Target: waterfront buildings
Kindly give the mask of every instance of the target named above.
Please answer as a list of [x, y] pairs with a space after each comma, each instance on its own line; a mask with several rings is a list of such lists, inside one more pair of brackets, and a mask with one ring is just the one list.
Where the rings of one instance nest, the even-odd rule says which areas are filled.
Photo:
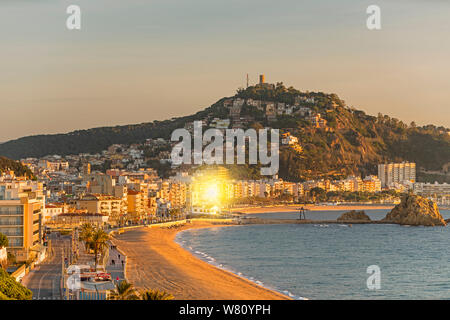
[[145, 217], [146, 211], [146, 206], [144, 193], [140, 191], [132, 190], [128, 190], [127, 196], [128, 206], [127, 212], [127, 216], [133, 220], [137, 221]]
[[314, 188], [320, 188], [328, 192], [365, 192], [372, 193], [381, 192], [381, 182], [377, 176], [370, 175], [372, 176], [367, 176], [363, 179], [360, 177], [354, 176], [350, 176], [344, 179], [340, 180], [324, 180], [326, 179], [308, 181], [303, 184], [304, 189], [308, 191]]
[[9, 182], [0, 182], [0, 232], [6, 235], [9, 241], [8, 251], [15, 255], [17, 261], [26, 261], [35, 256], [42, 249], [41, 244], [43, 235], [42, 228], [42, 217], [45, 198], [43, 195], [43, 184], [33, 181], [11, 181]]
[[416, 164], [408, 162], [401, 162], [403, 163], [398, 163], [378, 164], [378, 176], [381, 182], [381, 187], [390, 187], [396, 184], [415, 183], [416, 181]]
[[69, 213], [64, 213], [57, 216], [52, 220], [52, 227], [70, 228], [79, 227], [85, 224], [91, 224], [95, 226], [100, 227], [104, 225], [108, 222], [109, 218], [107, 215], [102, 214], [98, 213], [76, 212]]
[[119, 220], [119, 218], [122, 212], [122, 199], [116, 198], [112, 196], [103, 194], [87, 194], [77, 201], [77, 210], [85, 210], [89, 213], [97, 213], [106, 216], [111, 217], [111, 220], [115, 221]]
[[450, 196], [450, 184], [445, 183], [441, 184], [440, 184], [436, 182], [434, 184], [428, 183], [415, 183], [414, 186], [414, 191], [419, 194], [426, 195], [446, 195]]
[[434, 184], [428, 183], [414, 183], [414, 191], [415, 193], [429, 198], [438, 203], [439, 205], [450, 206], [450, 184], [445, 183], [441, 184], [435, 182]]
[[366, 192], [380, 192], [381, 190], [381, 182], [377, 176], [372, 175], [364, 178], [363, 182], [362, 180], [363, 187], [363, 191]]

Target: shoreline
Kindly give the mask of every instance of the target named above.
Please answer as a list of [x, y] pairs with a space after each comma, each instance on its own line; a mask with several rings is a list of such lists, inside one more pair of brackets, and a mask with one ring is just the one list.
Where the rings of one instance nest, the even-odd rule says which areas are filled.
[[390, 210], [394, 208], [395, 204], [389, 204], [383, 205], [379, 204], [371, 205], [372, 204], [364, 205], [358, 204], [352, 205], [348, 204], [342, 205], [306, 205], [296, 204], [294, 205], [283, 205], [265, 206], [243, 207], [232, 209], [233, 213], [251, 214], [266, 213], [276, 213], [283, 212], [287, 213], [292, 212], [298, 213], [300, 211], [298, 209], [303, 207], [308, 211], [338, 211], [367, 210], [384, 210], [382, 209]]
[[183, 231], [209, 228], [237, 226], [233, 224], [217, 224], [201, 221], [192, 221], [191, 223], [175, 228], [154, 227], [131, 230], [115, 237], [114, 242], [127, 257], [126, 273], [129, 281], [138, 289], [153, 289], [164, 290], [174, 295], [175, 299], [188, 300], [292, 300], [289, 296], [274, 290], [265, 287], [225, 269], [213, 265], [199, 258], [175, 241], [176, 235]]
[[[261, 281], [257, 279], [247, 278], [241, 273], [237, 271], [233, 271], [226, 268], [221, 265], [223, 264], [217, 265], [211, 262], [216, 261], [214, 257], [210, 256], [209, 255], [199, 251], [195, 251], [194, 248], [189, 247], [187, 248], [181, 243], [177, 241], [177, 237], [188, 231], [193, 229], [187, 229], [179, 232], [177, 234], [174, 241], [176, 243], [183, 249], [198, 259], [207, 263], [217, 269], [230, 273], [235, 276], [239, 278], [252, 283], [263, 288], [280, 294], [284, 296], [288, 299], [295, 300], [308, 300], [307, 298], [299, 296], [293, 294], [287, 290], [282, 291], [277, 289], [271, 288], [267, 286]], [[234, 225], [235, 227], [240, 226], [246, 226], [244, 225]], [[223, 227], [222, 225], [218, 227]], [[203, 256], [204, 260], [203, 258], [199, 256]]]

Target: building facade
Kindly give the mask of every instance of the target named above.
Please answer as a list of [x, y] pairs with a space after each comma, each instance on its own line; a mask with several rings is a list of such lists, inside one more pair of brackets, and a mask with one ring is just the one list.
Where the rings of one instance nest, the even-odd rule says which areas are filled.
[[42, 195], [42, 184], [30, 181], [23, 181], [17, 182], [14, 181], [0, 184], [0, 232], [4, 234], [8, 237], [9, 243], [8, 251], [15, 255], [17, 261], [26, 261], [35, 256], [41, 249], [42, 238], [43, 236], [42, 227], [43, 205], [45, 200]]
[[414, 183], [416, 182], [416, 164], [408, 162], [403, 162], [401, 163], [394, 163], [382, 164], [378, 165], [378, 176], [381, 182], [381, 187], [389, 187], [395, 184]]

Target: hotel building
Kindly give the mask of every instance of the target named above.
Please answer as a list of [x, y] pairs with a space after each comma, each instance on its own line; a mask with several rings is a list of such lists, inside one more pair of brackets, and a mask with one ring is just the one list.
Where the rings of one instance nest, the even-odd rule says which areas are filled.
[[445, 183], [441, 184], [437, 183], [432, 184], [430, 183], [415, 183], [414, 186], [414, 191], [419, 194], [426, 195], [450, 196], [450, 184]]
[[37, 255], [41, 249], [41, 241], [43, 236], [42, 229], [42, 220], [43, 208], [45, 201], [43, 194], [43, 187], [41, 183], [30, 181], [11, 181], [0, 183], [0, 232], [4, 234], [8, 237], [9, 243], [8, 251], [15, 255], [17, 261], [25, 261]]
[[416, 183], [416, 163], [403, 162], [401, 163], [396, 163], [382, 164], [378, 165], [378, 176], [381, 182], [381, 187], [387, 187], [391, 186], [395, 184], [403, 184], [407, 182], [412, 183]]
[[77, 210], [85, 210], [89, 213], [98, 213], [111, 218], [110, 220], [117, 221], [122, 212], [122, 199], [117, 198], [113, 196], [101, 194], [87, 194], [81, 199], [77, 201]]

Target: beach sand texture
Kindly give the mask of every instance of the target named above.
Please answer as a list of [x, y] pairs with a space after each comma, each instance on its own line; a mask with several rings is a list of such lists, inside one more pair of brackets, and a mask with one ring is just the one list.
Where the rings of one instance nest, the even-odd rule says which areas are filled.
[[194, 228], [225, 227], [225, 225], [213, 225], [207, 222], [200, 222], [196, 221], [181, 227], [169, 229], [165, 228], [141, 228], [128, 231], [116, 237], [114, 242], [127, 256], [126, 274], [129, 282], [139, 289], [153, 289], [164, 290], [173, 295], [175, 299], [188, 300], [277, 300], [290, 298], [277, 292], [269, 290], [243, 278], [237, 276], [232, 273], [215, 267], [197, 258], [174, 242], [176, 234], [180, 231]]

